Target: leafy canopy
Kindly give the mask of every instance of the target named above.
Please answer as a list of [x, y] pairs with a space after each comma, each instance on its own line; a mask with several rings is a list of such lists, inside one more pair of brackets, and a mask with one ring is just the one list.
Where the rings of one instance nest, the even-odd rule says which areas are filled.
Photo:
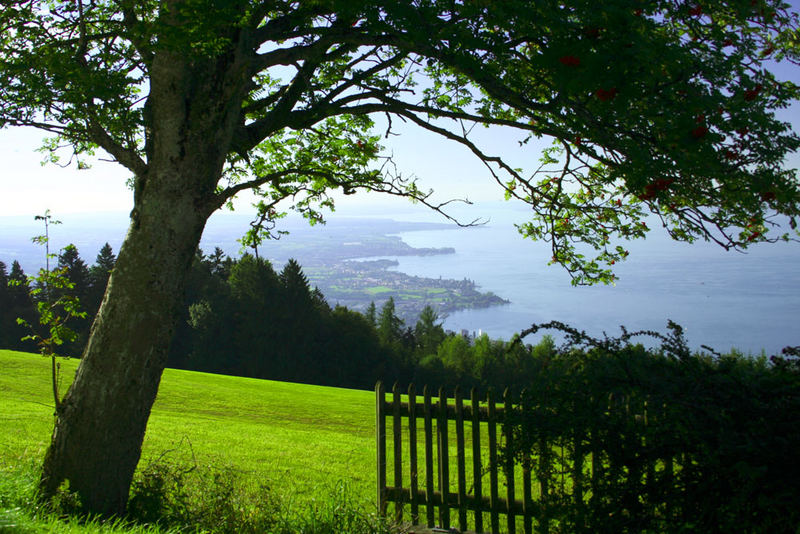
[[[519, 227], [522, 235], [551, 243], [554, 261], [565, 266], [577, 282], [612, 281], [612, 265], [626, 257], [625, 240], [644, 237], [653, 214], [675, 240], [711, 239], [726, 248], [743, 249], [756, 242], [793, 238], [776, 224], [787, 219], [794, 232], [800, 195], [795, 171], [785, 169], [785, 157], [800, 146], [798, 136], [774, 114], [798, 98], [798, 86], [778, 79], [768, 68], [780, 60], [794, 66], [798, 59], [798, 17], [780, 0], [576, 0], [562, 1], [484, 0], [310, 1], [113, 0], [6, 1], [0, 17], [0, 126], [30, 125], [55, 134], [46, 146], [54, 160], [65, 145], [79, 165], [100, 147], [132, 172], [137, 191], [158, 159], [153, 156], [166, 140], [155, 128], [165, 117], [153, 98], [168, 78], [167, 67], [177, 61], [189, 68], [183, 80], [187, 114], [193, 121], [207, 110], [232, 106], [232, 119], [219, 127], [230, 135], [198, 140], [223, 153], [214, 183], [198, 182], [198, 191], [213, 210], [226, 204], [240, 191], [253, 190], [260, 196], [258, 223], [247, 239], [258, 244], [259, 229], [270, 228], [286, 201], [314, 221], [321, 220], [320, 208], [334, 207], [330, 191], [371, 190], [410, 197], [441, 211], [447, 207], [394, 168], [373, 119], [378, 113], [392, 120], [408, 122], [469, 147], [508, 197], [530, 204], [531, 220]], [[509, 127], [519, 132], [521, 144], [542, 136], [554, 140], [538, 169], [517, 169], [473, 140], [477, 125]]]

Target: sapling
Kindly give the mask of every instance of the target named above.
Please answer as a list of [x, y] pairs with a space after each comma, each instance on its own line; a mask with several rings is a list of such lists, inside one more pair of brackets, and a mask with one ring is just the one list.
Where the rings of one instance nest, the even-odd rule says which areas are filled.
[[[72, 318], [85, 318], [87, 314], [82, 310], [79, 299], [73, 294], [74, 284], [69, 279], [66, 266], [50, 270], [50, 259], [56, 257], [56, 254], [51, 254], [49, 244], [49, 226], [62, 223], [53, 219], [48, 209], [44, 214], [35, 216], [35, 220], [44, 222], [45, 234], [32, 237], [32, 242], [45, 247], [45, 267], [40, 269], [37, 275], [28, 277], [30, 284], [30, 294], [36, 305], [40, 328], [36, 327], [23, 318], [17, 318], [17, 323], [29, 329], [31, 333], [21, 339], [34, 341], [38, 345], [40, 354], [51, 359], [51, 377], [55, 411], [54, 416], [58, 418], [61, 407], [61, 397], [59, 393], [59, 377], [60, 365], [57, 358], [56, 348], [64, 343], [74, 341], [78, 334], [67, 325]], [[19, 281], [11, 280], [8, 285], [20, 285]]]

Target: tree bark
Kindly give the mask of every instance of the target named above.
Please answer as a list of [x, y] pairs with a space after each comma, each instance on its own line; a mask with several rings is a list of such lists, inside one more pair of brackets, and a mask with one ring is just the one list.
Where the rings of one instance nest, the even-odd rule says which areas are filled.
[[159, 387], [184, 290], [184, 281], [198, 245], [207, 216], [197, 211], [189, 200], [177, 198], [146, 198], [126, 236], [74, 382], [64, 398], [44, 463], [40, 487], [44, 498], [52, 496], [63, 482], [68, 480], [70, 490], [78, 493], [84, 510], [107, 515], [119, 515], [125, 511], [129, 488], [138, 461], [149, 415]]
[[247, 88], [246, 70], [242, 68], [242, 57], [251, 50], [241, 41], [233, 52], [217, 60], [204, 60], [164, 51], [157, 54], [150, 67], [150, 91], [145, 108], [147, 169], [137, 176], [131, 224], [114, 268], [75, 379], [61, 405], [43, 467], [40, 488], [43, 500], [52, 497], [64, 481], [79, 495], [84, 511], [106, 515], [121, 515], [125, 511], [130, 486], [139, 458], [148, 420], [165, 365], [183, 298], [185, 282], [207, 219], [221, 204], [215, 193]]

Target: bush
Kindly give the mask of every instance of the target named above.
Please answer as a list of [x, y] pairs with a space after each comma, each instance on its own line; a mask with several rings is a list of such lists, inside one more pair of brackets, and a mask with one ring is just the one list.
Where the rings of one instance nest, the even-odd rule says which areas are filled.
[[163, 527], [181, 527], [216, 533], [262, 533], [271, 531], [276, 525], [281, 514], [277, 500], [268, 487], [248, 488], [241, 477], [236, 476], [231, 470], [221, 470], [210, 467], [185, 466], [160, 460], [149, 465], [137, 475], [132, 486], [128, 506], [128, 518], [138, 523], [156, 524]]
[[797, 452], [800, 448], [800, 373], [795, 366], [770, 363], [766, 358], [751, 358], [734, 353], [729, 355], [690, 353], [679, 326], [671, 324], [671, 335], [656, 335], [662, 345], [655, 350], [631, 343], [627, 332], [619, 339], [595, 340], [568, 328], [569, 342], [554, 355], [537, 358], [539, 371], [523, 399], [523, 408], [508, 422], [514, 426], [513, 448], [505, 451], [520, 460], [530, 454], [537, 479], [550, 487], [549, 497], [543, 499], [544, 513], [552, 522], [551, 532], [795, 532], [800, 520]]
[[160, 459], [147, 467], [138, 474], [133, 484], [128, 507], [129, 519], [137, 523], [155, 524], [162, 527], [221, 534], [245, 533], [300, 534], [372, 534], [390, 531], [375, 515], [366, 512], [353, 499], [346, 485], [340, 484], [331, 492], [307, 506], [292, 507], [267, 486], [252, 487], [247, 484], [245, 478], [231, 470], [181, 465]]

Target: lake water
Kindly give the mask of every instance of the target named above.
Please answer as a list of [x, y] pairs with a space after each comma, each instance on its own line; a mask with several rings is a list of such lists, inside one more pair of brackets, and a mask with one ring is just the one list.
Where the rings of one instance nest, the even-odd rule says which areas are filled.
[[[794, 243], [757, 246], [746, 254], [725, 251], [714, 245], [705, 243], [679, 244], [654, 233], [645, 242], [628, 244], [631, 257], [616, 270], [620, 278], [615, 286], [574, 287], [563, 268], [545, 265], [551, 254], [546, 245], [523, 240], [513, 227], [512, 221], [521, 221], [520, 213], [510, 212], [494, 216], [494, 222], [479, 228], [406, 232], [399, 235], [413, 247], [453, 246], [457, 251], [455, 255], [398, 258], [396, 270], [413, 275], [474, 280], [483, 291], [491, 291], [511, 301], [510, 305], [452, 313], [444, 322], [445, 327], [454, 331], [487, 332], [491, 337], [505, 339], [535, 323], [560, 320], [595, 336], [620, 334], [619, 325], [625, 325], [630, 330], [656, 330], [665, 333], [668, 318], [682, 325], [690, 345], [695, 349], [704, 344], [722, 352], [733, 347], [756, 354], [763, 350], [773, 354], [788, 345], [800, 345], [800, 244]], [[538, 335], [525, 341], [536, 342]]]
[[[461, 218], [466, 221], [483, 213], [492, 217], [491, 223], [477, 228], [416, 231], [398, 234], [413, 247], [454, 247], [457, 253], [437, 256], [398, 256], [396, 270], [418, 276], [474, 280], [482, 291], [491, 291], [512, 302], [508, 305], [454, 313], [445, 319], [444, 326], [453, 331], [486, 332], [492, 337], [506, 339], [535, 323], [560, 320], [595, 336], [620, 334], [620, 324], [631, 330], [651, 329], [665, 332], [668, 318], [682, 325], [693, 349], [705, 344], [723, 352], [733, 347], [756, 354], [764, 350], [773, 354], [788, 345], [800, 345], [800, 242], [757, 246], [746, 254], [727, 252], [712, 244], [676, 244], [654, 230], [645, 242], [629, 243], [630, 259], [618, 266], [619, 281], [616, 286], [573, 287], [563, 268], [545, 265], [552, 255], [546, 245], [523, 240], [512, 224], [524, 221], [525, 211], [504, 203]], [[54, 229], [54, 250], [72, 242], [78, 245], [84, 259], [91, 263], [99, 247], [108, 240], [117, 251], [126, 227], [125, 214], [112, 217], [64, 217], [64, 225]], [[0, 217], [0, 261], [19, 259], [28, 273], [41, 264], [42, 250], [30, 243], [30, 236], [42, 231], [32, 217], [18, 218]], [[220, 244], [229, 254], [238, 255], [237, 239], [247, 227], [247, 216], [229, 219], [221, 217], [208, 227], [202, 246], [208, 251]], [[442, 221], [425, 212], [405, 213], [387, 210], [366, 215], [398, 220]], [[296, 222], [296, 232], [286, 239], [303, 241], [304, 232], [319, 232], [324, 230]], [[537, 342], [533, 335], [526, 342]]]

